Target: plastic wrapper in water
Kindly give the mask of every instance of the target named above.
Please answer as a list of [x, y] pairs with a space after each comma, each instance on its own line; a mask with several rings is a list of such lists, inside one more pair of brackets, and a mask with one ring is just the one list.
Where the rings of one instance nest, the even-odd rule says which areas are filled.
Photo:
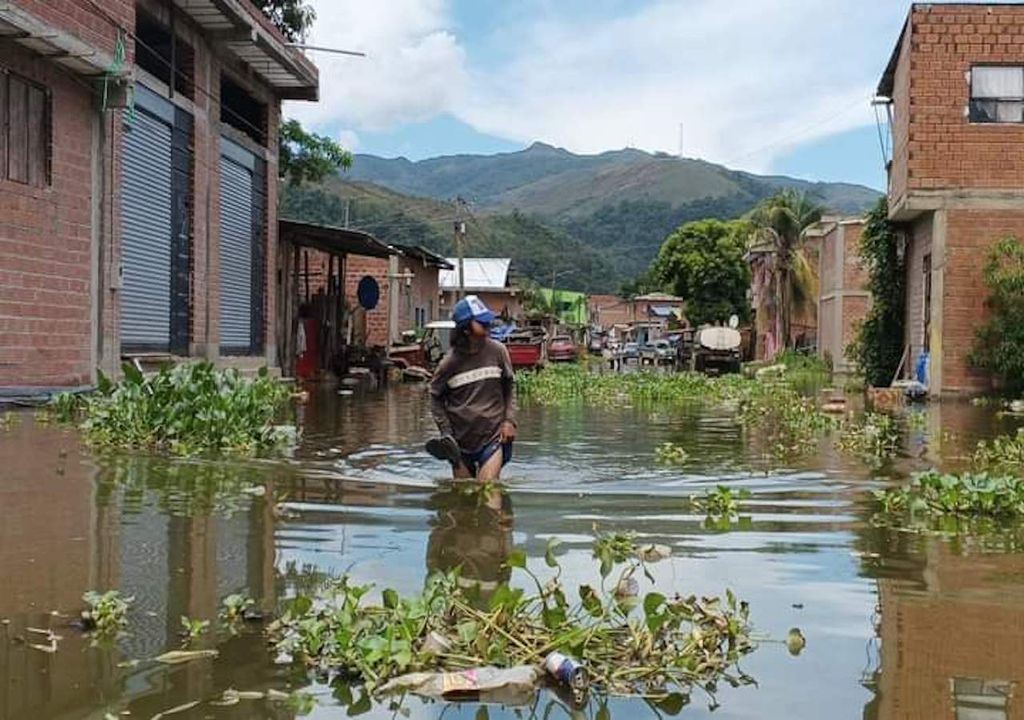
[[504, 669], [483, 667], [452, 672], [412, 673], [395, 678], [380, 688], [383, 695], [404, 692], [430, 697], [436, 697], [452, 700], [462, 699], [511, 705], [521, 705], [529, 703], [534, 696], [540, 676], [540, 668], [529, 666], [518, 666]]

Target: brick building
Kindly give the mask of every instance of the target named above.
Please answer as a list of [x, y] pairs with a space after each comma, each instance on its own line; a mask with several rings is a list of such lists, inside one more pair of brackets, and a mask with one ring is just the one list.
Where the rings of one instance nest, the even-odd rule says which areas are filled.
[[[475, 294], [496, 314], [512, 320], [519, 318], [523, 312], [521, 292], [514, 282], [514, 276], [511, 259], [505, 258], [464, 258], [465, 280], [463, 291], [467, 294]], [[448, 263], [452, 265], [452, 270], [442, 270], [439, 278], [441, 295], [440, 314], [445, 318], [449, 316], [460, 292], [459, 271], [459, 260], [455, 258], [447, 258]]]
[[250, 3], [239, 0], [165, 3], [151, 0], [18, 0], [0, 7], [0, 106], [8, 119], [0, 140], [0, 351], [0, 387], [46, 387], [90, 384], [98, 368], [114, 374], [122, 358], [142, 355], [157, 358], [238, 356], [240, 363], [274, 363], [275, 349], [273, 279], [276, 273], [277, 139], [281, 99], [317, 99], [318, 73]]
[[855, 370], [846, 355], [846, 349], [855, 338], [857, 328], [866, 315], [871, 303], [870, 293], [866, 289], [868, 276], [860, 261], [859, 243], [864, 224], [862, 218], [825, 218], [812, 229], [820, 238], [818, 273], [820, 291], [818, 303], [818, 353], [820, 357], [832, 360], [834, 371], [846, 374]]
[[923, 352], [929, 354], [929, 383], [934, 393], [975, 393], [990, 388], [990, 378], [967, 363], [977, 327], [986, 315], [983, 267], [994, 242], [1010, 234], [1024, 238], [1024, 6], [995, 4], [914, 4], [880, 83], [877, 94], [890, 100], [893, 149], [888, 188], [890, 217], [904, 229], [907, 251], [907, 335], [911, 369]]
[[420, 246], [395, 245], [401, 255], [391, 258], [391, 274], [395, 282], [395, 290], [391, 308], [392, 318], [392, 342], [398, 342], [404, 332], [422, 329], [427, 323], [440, 319], [440, 271], [452, 271], [455, 267], [450, 261]]

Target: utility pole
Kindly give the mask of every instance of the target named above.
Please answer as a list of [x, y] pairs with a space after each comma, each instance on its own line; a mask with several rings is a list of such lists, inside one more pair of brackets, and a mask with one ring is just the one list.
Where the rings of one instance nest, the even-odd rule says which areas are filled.
[[349, 223], [350, 219], [350, 199], [345, 199], [344, 216], [344, 228], [348, 229], [350, 225]]
[[454, 237], [454, 241], [458, 262], [458, 288], [457, 299], [461, 300], [465, 295], [464, 254], [464, 243], [466, 231], [466, 226], [465, 222], [462, 218], [462, 207], [465, 201], [460, 197], [456, 197], [455, 202], [455, 217], [453, 227]]

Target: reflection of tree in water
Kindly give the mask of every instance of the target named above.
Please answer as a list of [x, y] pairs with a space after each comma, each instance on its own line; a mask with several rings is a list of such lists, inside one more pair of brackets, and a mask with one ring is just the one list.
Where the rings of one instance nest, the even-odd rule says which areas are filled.
[[436, 511], [428, 542], [426, 562], [428, 573], [460, 569], [460, 582], [467, 587], [479, 587], [482, 599], [486, 600], [497, 586], [509, 580], [511, 571], [505, 564], [513, 547], [512, 525], [513, 519], [511, 497], [499, 488], [473, 485], [468, 487], [455, 485], [435, 493], [430, 499], [429, 506]]
[[146, 492], [157, 494], [159, 509], [171, 515], [190, 517], [212, 515], [229, 517], [248, 508], [253, 496], [245, 491], [266, 479], [262, 470], [251, 465], [169, 460], [164, 458], [126, 455], [112, 455], [102, 459], [97, 482], [97, 501], [101, 507], [108, 505], [117, 492], [121, 492], [121, 503], [126, 512], [137, 512], [147, 505]]

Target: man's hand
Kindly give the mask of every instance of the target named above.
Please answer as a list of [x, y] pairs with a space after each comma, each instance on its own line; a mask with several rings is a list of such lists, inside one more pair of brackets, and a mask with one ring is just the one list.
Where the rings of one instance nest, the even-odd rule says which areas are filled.
[[500, 428], [500, 439], [503, 444], [511, 442], [516, 438], [517, 429], [515, 424], [510, 421], [504, 421]]

